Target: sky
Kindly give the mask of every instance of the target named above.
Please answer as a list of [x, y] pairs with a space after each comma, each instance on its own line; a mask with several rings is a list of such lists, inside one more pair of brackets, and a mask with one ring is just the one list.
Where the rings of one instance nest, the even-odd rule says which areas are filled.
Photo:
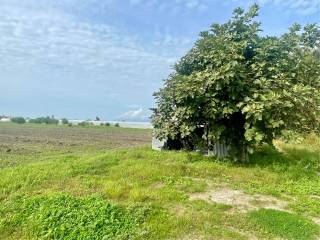
[[59, 118], [65, 117], [69, 119], [94, 119], [97, 115], [103, 120], [147, 121], [150, 114], [149, 108], [154, 107], [153, 93], [163, 85], [163, 81], [172, 71], [172, 65], [192, 47], [200, 32], [208, 29], [212, 23], [223, 23], [231, 17], [233, 9], [239, 6], [247, 9], [253, 2], [258, 2], [261, 8], [258, 20], [262, 22], [263, 35], [280, 35], [296, 21], [302, 24], [313, 23], [320, 23], [320, 0], [226, 0], [222, 1], [212, 0], [0, 0], [0, 114], [30, 117], [53, 115]]

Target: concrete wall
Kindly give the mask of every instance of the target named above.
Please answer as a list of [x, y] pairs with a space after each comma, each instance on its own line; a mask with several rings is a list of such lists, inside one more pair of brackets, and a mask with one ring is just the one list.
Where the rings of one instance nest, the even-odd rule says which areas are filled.
[[[230, 147], [225, 144], [217, 143], [214, 144], [208, 149], [204, 151], [204, 154], [210, 156], [214, 156], [218, 158], [225, 158], [229, 156], [229, 153]], [[166, 141], [164, 140], [160, 140], [155, 137], [153, 137], [152, 140], [152, 149], [160, 151], [162, 150], [164, 146]]]
[[162, 150], [165, 144], [165, 140], [160, 140], [155, 137], [153, 137], [152, 140], [152, 149], [160, 151], [161, 150]]

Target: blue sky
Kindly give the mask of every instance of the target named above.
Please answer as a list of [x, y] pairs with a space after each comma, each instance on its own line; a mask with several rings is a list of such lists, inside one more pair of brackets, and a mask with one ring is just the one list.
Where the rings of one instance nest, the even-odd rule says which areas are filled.
[[[171, 71], [172, 64], [191, 48], [199, 32], [207, 29], [214, 22], [224, 23], [231, 15], [233, 9], [238, 6], [246, 8], [254, 1], [236, 0], [223, 1], [209, 0], [0, 0], [0, 114], [33, 116], [53, 115], [61, 117], [84, 119], [99, 117], [109, 120], [145, 120], [150, 113], [148, 109], [154, 106], [152, 93], [158, 89]], [[272, 35], [282, 34], [294, 21], [302, 24], [320, 22], [320, 0], [259, 0], [261, 8], [259, 17], [265, 34]]]

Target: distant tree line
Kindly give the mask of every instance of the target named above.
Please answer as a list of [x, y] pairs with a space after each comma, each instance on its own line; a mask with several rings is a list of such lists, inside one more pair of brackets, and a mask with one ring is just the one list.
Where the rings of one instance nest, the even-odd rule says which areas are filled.
[[11, 121], [18, 124], [22, 124], [26, 123], [26, 122], [25, 118], [21, 117], [13, 117], [15, 118], [11, 118]]
[[[46, 117], [40, 117], [28, 120], [29, 123], [42, 124], [55, 124], [55, 125], [59, 124], [59, 120], [54, 118], [54, 116], [48, 116]], [[12, 119], [11, 117], [11, 122], [19, 124], [23, 124], [27, 122], [27, 120], [23, 117], [13, 117]], [[66, 119], [62, 119], [62, 123], [64, 124], [68, 124], [68, 120]]]
[[[58, 125], [60, 121], [52, 116], [48, 116], [46, 117], [40, 117], [32, 119], [29, 119], [28, 122], [25, 118], [21, 117], [15, 117], [11, 118], [11, 122], [13, 122], [19, 124], [23, 124], [27, 122], [35, 124], [49, 124]], [[88, 120], [89, 121], [84, 121], [77, 124], [79, 126], [89, 126], [94, 125], [93, 123]], [[72, 123], [69, 122], [68, 119], [64, 118], [62, 119], [61, 120], [61, 124], [66, 125], [72, 126]], [[111, 126], [111, 124], [107, 122], [108, 123], [101, 123], [100, 126]], [[116, 123], [112, 126], [116, 127], [120, 127], [120, 123]]]
[[59, 122], [59, 120], [54, 118], [52, 115], [52, 117], [46, 116], [48, 117], [41, 117], [33, 119], [31, 119], [30, 118], [29, 123], [42, 124], [53, 124], [57, 125]]
[[61, 120], [61, 123], [64, 125], [70, 124], [69, 123], [68, 119], [64, 118]]

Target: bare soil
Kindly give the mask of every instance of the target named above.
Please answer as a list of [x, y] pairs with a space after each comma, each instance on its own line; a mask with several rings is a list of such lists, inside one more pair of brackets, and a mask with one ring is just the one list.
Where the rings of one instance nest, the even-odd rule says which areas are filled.
[[145, 129], [133, 129], [114, 127], [105, 127], [99, 126], [93, 127], [65, 126], [26, 124], [21, 125], [9, 123], [0, 123], [0, 168], [11, 166], [15, 166], [22, 162], [33, 162], [43, 160], [42, 156], [71, 153], [74, 155], [120, 148], [127, 148], [151, 144], [151, 130]]
[[206, 192], [194, 193], [190, 194], [189, 199], [192, 200], [203, 200], [210, 203], [218, 203], [223, 204], [230, 205], [242, 212], [245, 212], [261, 208], [266, 208], [279, 210], [286, 211], [287, 206], [287, 202], [276, 198], [271, 196], [256, 194], [251, 195], [244, 192], [240, 190], [235, 190], [227, 188], [224, 188], [216, 190], [210, 190]]

